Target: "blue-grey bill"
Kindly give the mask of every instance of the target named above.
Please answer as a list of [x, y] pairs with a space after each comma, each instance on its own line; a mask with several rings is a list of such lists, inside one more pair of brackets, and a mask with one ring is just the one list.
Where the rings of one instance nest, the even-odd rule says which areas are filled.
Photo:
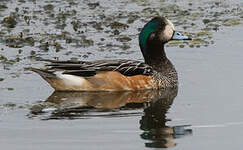
[[175, 31], [172, 37], [172, 40], [193, 40], [189, 37], [184, 35], [177, 31]]

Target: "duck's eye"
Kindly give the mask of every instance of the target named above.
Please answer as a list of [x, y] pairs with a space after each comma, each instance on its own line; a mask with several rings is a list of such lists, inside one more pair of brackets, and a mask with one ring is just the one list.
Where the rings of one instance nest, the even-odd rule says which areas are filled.
[[176, 35], [180, 35], [179, 36], [183, 34], [180, 34], [182, 33], [176, 32]]
[[162, 30], [163, 29], [160, 25], [158, 28], [158, 30]]

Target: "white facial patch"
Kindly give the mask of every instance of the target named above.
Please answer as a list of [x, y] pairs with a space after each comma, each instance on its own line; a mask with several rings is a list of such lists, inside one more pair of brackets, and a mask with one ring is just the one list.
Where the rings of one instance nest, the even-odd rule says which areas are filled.
[[171, 30], [175, 30], [174, 26], [170, 20], [166, 19], [167, 21], [167, 25], [168, 25], [173, 29]]
[[160, 34], [162, 34], [161, 37], [162, 38], [161, 41], [168, 41], [172, 38], [174, 31], [175, 31], [174, 26], [171, 22], [172, 21], [170, 21], [167, 19], [166, 18], [167, 24], [166, 22], [167, 26], [166, 24], [164, 31]]

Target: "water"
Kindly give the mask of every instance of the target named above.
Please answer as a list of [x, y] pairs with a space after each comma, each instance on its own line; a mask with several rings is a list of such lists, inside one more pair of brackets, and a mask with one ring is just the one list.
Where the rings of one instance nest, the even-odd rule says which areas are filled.
[[[95, 43], [85, 48], [76, 48], [60, 40], [58, 41], [65, 48], [56, 53], [55, 46], [50, 46], [47, 52], [38, 47], [41, 42], [33, 33], [33, 25], [27, 26], [21, 20], [12, 31], [4, 32], [1, 38], [0, 53], [9, 60], [15, 60], [18, 56], [21, 60], [10, 64], [5, 60], [0, 62], [0, 78], [4, 79], [0, 83], [0, 141], [1, 149], [115, 149], [149, 149], [153, 147], [183, 150], [184, 149], [240, 149], [242, 145], [243, 129], [242, 101], [243, 95], [242, 64], [243, 52], [242, 24], [226, 26], [222, 25], [224, 21], [217, 20], [213, 22], [220, 25], [217, 31], [209, 30], [210, 36], [205, 35], [197, 36], [196, 34], [208, 25], [189, 26], [185, 31], [191, 32], [194, 38], [203, 37], [208, 44], [202, 42], [193, 46], [187, 43], [166, 46], [166, 53], [175, 66], [179, 75], [179, 89], [166, 91], [154, 92], [150, 91], [139, 93], [106, 93], [95, 95], [98, 93], [53, 93], [53, 89], [36, 74], [26, 71], [22, 68], [30, 66], [42, 66], [43, 62], [36, 61], [35, 57], [53, 58], [55, 56], [65, 60], [74, 57], [80, 57], [85, 60], [116, 58], [124, 58], [141, 60], [142, 56], [138, 50], [135, 27], [142, 25], [139, 21], [130, 24], [128, 30], [133, 31], [129, 36], [132, 40], [124, 43], [115, 41], [116, 37], [109, 37], [112, 33], [97, 32], [93, 29], [87, 33], [87, 39], [91, 38], [93, 34], [106, 37], [106, 41], [102, 44]], [[24, 28], [30, 28], [30, 35], [35, 38], [35, 46], [29, 45], [19, 48], [11, 48], [3, 41], [10, 35], [16, 36]], [[229, 4], [229, 1], [225, 1], [216, 9], [209, 9], [213, 12], [230, 10], [225, 18], [236, 18], [242, 21], [241, 14], [242, 2]], [[152, 2], [144, 6], [129, 1], [128, 4], [118, 2], [116, 9], [107, 11], [106, 15], [119, 11], [134, 12], [149, 6], [157, 9], [157, 2]], [[198, 2], [188, 6], [189, 1], [173, 2], [183, 8], [192, 7], [192, 12], [196, 11], [199, 6], [206, 8], [217, 5], [212, 2], [206, 6]], [[15, 7], [14, 3], [4, 1], [0, 3], [5, 4], [11, 9], [1, 11], [0, 16], [8, 16], [10, 11], [14, 11]], [[214, 19], [206, 9], [200, 11], [204, 18]], [[87, 11], [97, 14], [98, 9], [91, 10], [85, 5], [78, 4]], [[37, 7], [38, 6], [18, 1], [19, 6]], [[93, 20], [85, 14], [76, 13], [75, 17], [86, 16], [84, 20]], [[183, 25], [179, 19], [176, 28], [183, 30]], [[127, 45], [131, 48], [124, 49], [113, 45]], [[200, 18], [193, 19], [187, 18], [191, 21], [199, 24]], [[168, 16], [172, 17], [173, 22], [178, 21], [169, 11]], [[110, 38], [116, 43], [110, 46], [105, 44], [111, 43]], [[36, 2], [41, 6], [49, 2]], [[149, 18], [141, 15], [138, 20]], [[73, 36], [79, 38], [79, 33], [75, 32]], [[51, 24], [46, 30], [54, 29]], [[127, 31], [118, 30], [125, 35]], [[47, 38], [43, 33], [40, 38]], [[100, 38], [93, 37], [94, 42]], [[53, 4], [58, 7], [59, 1]], [[37, 33], [44, 31], [38, 28]], [[68, 51], [74, 52], [65, 56]], [[164, 2], [158, 2], [160, 7]], [[39, 13], [36, 18], [42, 18]], [[36, 53], [30, 54], [31, 49]], [[54, 13], [59, 12], [56, 7]], [[234, 8], [241, 9], [234, 12]], [[18, 54], [20, 48], [23, 52]], [[78, 29], [83, 31], [83, 26]], [[101, 51], [102, 47], [107, 50]], [[72, 30], [65, 28], [68, 32]], [[121, 17], [121, 22], [125, 19]], [[5, 28], [1, 24], [1, 29]], [[63, 7], [64, 3], [59, 6]], [[62, 30], [54, 28], [58, 31]], [[223, 6], [230, 5], [230, 7]]]

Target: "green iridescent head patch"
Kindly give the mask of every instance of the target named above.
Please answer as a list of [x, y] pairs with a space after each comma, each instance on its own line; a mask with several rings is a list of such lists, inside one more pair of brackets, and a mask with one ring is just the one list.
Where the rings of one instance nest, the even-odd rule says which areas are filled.
[[155, 19], [152, 20], [145, 25], [140, 33], [139, 38], [139, 44], [141, 49], [144, 56], [147, 55], [146, 52], [147, 44], [147, 40], [152, 32], [155, 32], [157, 28], [160, 23], [159, 20]]

